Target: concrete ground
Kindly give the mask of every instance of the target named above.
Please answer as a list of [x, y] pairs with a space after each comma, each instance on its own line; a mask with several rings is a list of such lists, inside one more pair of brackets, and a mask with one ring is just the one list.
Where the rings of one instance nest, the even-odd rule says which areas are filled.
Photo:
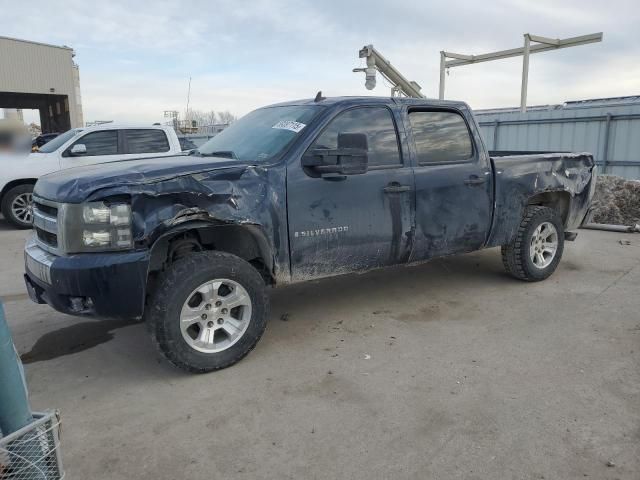
[[544, 283], [528, 284], [511, 279], [503, 271], [498, 250], [494, 249], [408, 268], [404, 267], [288, 287], [272, 292], [272, 317], [265, 335], [252, 353], [233, 368], [197, 377], [179, 372], [157, 358], [143, 325], [72, 318], [28, 301], [22, 282], [22, 246], [26, 233], [12, 230], [0, 221], [0, 292], [17, 345], [25, 364], [34, 409], [60, 408], [63, 419], [63, 456], [69, 479], [135, 478], [140, 479], [218, 478], [329, 479], [427, 478], [450, 479], [640, 479], [640, 236], [582, 230], [576, 242], [568, 244], [559, 270]]

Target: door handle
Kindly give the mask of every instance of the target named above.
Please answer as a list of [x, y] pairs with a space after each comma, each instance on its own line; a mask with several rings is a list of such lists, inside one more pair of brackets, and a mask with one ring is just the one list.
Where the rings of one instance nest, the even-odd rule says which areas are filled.
[[382, 190], [386, 193], [399, 193], [411, 191], [411, 187], [407, 185], [391, 184], [387, 186]]
[[484, 177], [480, 177], [476, 175], [471, 175], [468, 179], [464, 181], [465, 184], [471, 186], [480, 185], [485, 183], [486, 182], [486, 178]]

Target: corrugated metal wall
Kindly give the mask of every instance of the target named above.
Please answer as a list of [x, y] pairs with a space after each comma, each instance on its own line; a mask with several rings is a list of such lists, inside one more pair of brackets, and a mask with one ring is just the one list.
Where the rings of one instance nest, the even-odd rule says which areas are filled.
[[640, 96], [567, 102], [561, 105], [530, 107], [525, 114], [516, 109], [475, 110], [475, 114], [488, 150], [573, 151], [585, 151], [594, 154], [601, 173], [612, 174], [634, 179], [640, 179]]

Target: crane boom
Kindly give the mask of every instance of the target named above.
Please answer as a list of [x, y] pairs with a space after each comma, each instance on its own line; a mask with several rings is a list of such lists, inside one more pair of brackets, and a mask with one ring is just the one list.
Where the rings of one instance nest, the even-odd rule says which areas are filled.
[[365, 86], [369, 91], [376, 87], [376, 70], [380, 72], [382, 76], [392, 84], [391, 95], [403, 95], [407, 97], [422, 98], [426, 97], [420, 92], [421, 86], [414, 81], [409, 81], [382, 55], [371, 45], [371, 44], [363, 47], [359, 52], [359, 58], [366, 58], [367, 68], [357, 68], [352, 70], [355, 72], [364, 72], [366, 76], [365, 79]]

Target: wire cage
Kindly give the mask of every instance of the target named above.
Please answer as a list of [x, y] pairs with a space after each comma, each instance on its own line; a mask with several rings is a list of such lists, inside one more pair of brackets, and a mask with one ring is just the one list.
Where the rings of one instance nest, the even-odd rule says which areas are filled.
[[21, 429], [0, 439], [0, 480], [56, 480], [64, 478], [64, 471], [62, 466], [60, 450], [60, 419], [59, 412], [54, 410], [41, 413], [33, 413], [34, 421]]

